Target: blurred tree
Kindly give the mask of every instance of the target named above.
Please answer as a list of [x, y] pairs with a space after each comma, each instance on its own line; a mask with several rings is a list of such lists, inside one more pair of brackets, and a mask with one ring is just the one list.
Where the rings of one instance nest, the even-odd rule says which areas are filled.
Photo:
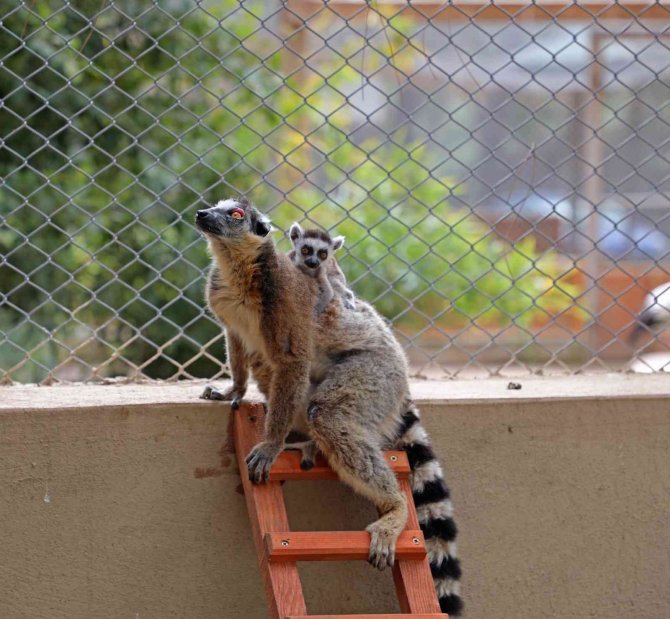
[[[200, 320], [203, 298], [201, 275], [208, 259], [191, 222], [194, 209], [203, 196], [247, 190], [260, 181], [252, 148], [279, 120], [262, 102], [262, 93], [271, 83], [259, 58], [238, 44], [259, 23], [252, 10], [263, 3], [248, 2], [242, 11], [237, 1], [227, 0], [195, 10], [191, 1], [180, 0], [148, 5], [132, 1], [75, 0], [55, 10], [50, 3], [0, 1], [0, 102], [0, 171], [2, 186], [0, 241], [4, 258], [0, 285], [5, 296], [0, 307], [0, 328], [8, 339], [2, 346], [2, 369], [8, 369], [21, 362], [27, 349], [31, 358], [12, 374], [15, 380], [42, 380], [73, 352], [79, 367], [68, 366], [73, 379], [92, 378], [88, 365], [104, 364], [94, 374], [132, 373], [136, 368], [154, 378], [181, 374], [212, 375], [221, 370], [213, 360], [221, 355], [220, 343], [211, 348], [221, 329], [208, 320]], [[182, 368], [178, 366], [199, 354], [203, 346], [207, 356]], [[252, 131], [239, 123], [253, 109]], [[266, 68], [278, 65], [277, 55], [264, 59]]]
[[[458, 326], [471, 319], [499, 325], [514, 319], [523, 326], [568, 308], [576, 294], [564, 278], [572, 265], [554, 251], [539, 255], [531, 238], [513, 248], [501, 242], [477, 216], [450, 208], [451, 181], [439, 174], [440, 162], [428, 144], [418, 144], [392, 127], [360, 133], [361, 112], [349, 100], [371, 76], [396, 86], [426, 60], [420, 48], [403, 44], [405, 23], [399, 18], [366, 43], [353, 36], [349, 52], [309, 61], [312, 69], [282, 80], [282, 41], [270, 36], [268, 7], [262, 0], [201, 2], [174, 0], [146, 5], [129, 0], [73, 0], [56, 8], [50, 3], [0, 0], [0, 215], [0, 291], [0, 367], [18, 381], [42, 381], [53, 376], [82, 380], [117, 374], [142, 374], [157, 378], [217, 375], [222, 357], [220, 327], [203, 316], [203, 273], [208, 263], [205, 247], [191, 222], [199, 202], [244, 191], [268, 210], [281, 230], [303, 217], [347, 235], [347, 254], [342, 264], [359, 295], [373, 302], [398, 325], [436, 319]], [[356, 69], [352, 58], [368, 45], [371, 50]], [[313, 23], [314, 32], [330, 27]]]
[[[359, 43], [355, 38], [320, 70], [307, 74], [277, 101], [282, 115], [292, 119], [291, 126], [280, 126], [276, 132], [284, 135], [282, 155], [290, 167], [305, 179], [296, 198], [289, 191], [283, 207], [275, 210], [274, 221], [284, 230], [300, 214], [289, 203], [297, 204], [311, 222], [346, 235], [346, 256], [339, 260], [356, 293], [372, 303], [395, 324], [412, 333], [434, 321], [444, 328], [459, 328], [472, 322], [489, 326], [493, 332], [513, 322], [529, 333], [531, 328], [568, 312], [577, 320], [585, 314], [573, 301], [582, 293], [574, 277], [574, 261], [553, 249], [541, 252], [530, 235], [512, 246], [497, 236], [486, 222], [469, 209], [454, 209], [448, 201], [453, 192], [451, 179], [440, 173], [444, 156], [431, 140], [413, 141], [409, 129], [395, 127], [392, 119], [376, 120], [367, 137], [360, 129], [361, 119], [347, 102], [372, 75], [387, 74], [375, 88], [394, 90], [427, 61], [423, 50], [417, 45], [408, 46], [404, 32], [416, 26], [416, 20], [397, 15], [373, 43], [376, 53], [359, 66], [351, 60]], [[316, 31], [325, 32], [327, 24], [311, 24]], [[300, 127], [302, 135], [295, 135], [294, 126]]]

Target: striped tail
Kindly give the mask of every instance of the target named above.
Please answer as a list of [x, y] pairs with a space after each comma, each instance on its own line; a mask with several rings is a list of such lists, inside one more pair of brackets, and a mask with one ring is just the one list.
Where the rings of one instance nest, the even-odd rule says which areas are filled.
[[453, 616], [459, 616], [464, 608], [460, 595], [460, 585], [461, 567], [457, 557], [455, 540], [457, 532], [449, 490], [444, 480], [442, 469], [432, 448], [426, 431], [420, 423], [419, 411], [413, 403], [409, 403], [407, 411], [403, 414], [397, 447], [406, 451], [411, 469], [411, 485], [419, 522], [425, 538], [428, 557], [441, 610]]

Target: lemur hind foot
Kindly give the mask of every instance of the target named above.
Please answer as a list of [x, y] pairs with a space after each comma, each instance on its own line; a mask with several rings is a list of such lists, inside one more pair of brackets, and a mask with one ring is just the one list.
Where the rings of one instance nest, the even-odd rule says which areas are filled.
[[301, 452], [300, 468], [303, 470], [308, 470], [314, 468], [316, 457], [318, 450], [316, 444], [311, 440], [307, 440], [305, 441], [301, 441], [286, 443], [285, 448], [287, 450], [296, 450]]

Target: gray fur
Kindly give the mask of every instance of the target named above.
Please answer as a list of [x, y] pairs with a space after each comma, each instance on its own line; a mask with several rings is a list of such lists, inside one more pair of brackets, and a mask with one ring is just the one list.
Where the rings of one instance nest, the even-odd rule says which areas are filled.
[[393, 473], [383, 457], [383, 451], [396, 437], [398, 424], [409, 396], [407, 366], [403, 351], [391, 332], [372, 307], [358, 300], [355, 310], [339, 312], [334, 321], [327, 312], [318, 322], [310, 376], [311, 385], [307, 407], [309, 420], [308, 431], [318, 447], [343, 481], [374, 503], [382, 517], [366, 528], [371, 533], [370, 562], [381, 570], [393, 564], [396, 540], [407, 520], [407, 503]]

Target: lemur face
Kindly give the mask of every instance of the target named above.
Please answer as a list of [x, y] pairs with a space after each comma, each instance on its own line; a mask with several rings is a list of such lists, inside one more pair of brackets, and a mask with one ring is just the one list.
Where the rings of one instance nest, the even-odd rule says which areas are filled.
[[239, 199], [230, 199], [219, 201], [214, 207], [198, 210], [196, 216], [196, 225], [206, 236], [224, 241], [244, 240], [250, 235], [258, 237], [264, 237], [268, 235], [271, 229], [270, 221], [243, 197]]
[[301, 259], [307, 267], [314, 269], [318, 268], [322, 262], [326, 261], [328, 257], [328, 247], [324, 247], [319, 242], [312, 243], [308, 240], [306, 240], [301, 243], [300, 252]]
[[294, 223], [291, 227], [290, 232], [290, 237], [293, 243], [295, 251], [295, 256], [294, 260], [297, 266], [303, 266], [308, 270], [316, 271], [332, 254], [335, 251], [341, 247], [344, 241], [344, 237], [339, 236], [332, 239], [329, 234], [320, 230], [303, 230], [298, 223]]

